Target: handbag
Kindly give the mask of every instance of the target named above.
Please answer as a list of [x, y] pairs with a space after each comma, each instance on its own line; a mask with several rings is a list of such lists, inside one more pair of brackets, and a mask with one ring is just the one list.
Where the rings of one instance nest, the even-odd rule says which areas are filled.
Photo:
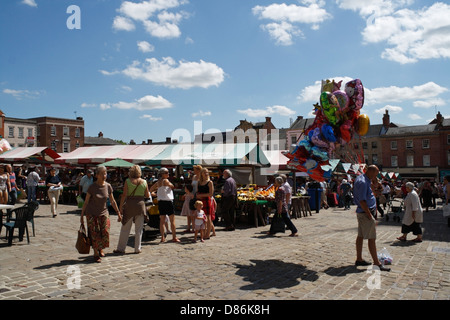
[[196, 195], [194, 195], [193, 200], [192, 198], [189, 202], [189, 209], [192, 210], [196, 210], [195, 206], [196, 200], [197, 202]]
[[282, 214], [275, 214], [272, 220], [270, 231], [272, 233], [285, 233], [286, 228], [285, 223], [281, 215]]
[[80, 254], [89, 254], [91, 245], [91, 242], [86, 232], [86, 230], [84, 224], [80, 224], [80, 228], [78, 231], [78, 237], [76, 243], [76, 248]]
[[442, 207], [443, 213], [443, 217], [450, 217], [450, 204], [448, 205], [443, 205]]

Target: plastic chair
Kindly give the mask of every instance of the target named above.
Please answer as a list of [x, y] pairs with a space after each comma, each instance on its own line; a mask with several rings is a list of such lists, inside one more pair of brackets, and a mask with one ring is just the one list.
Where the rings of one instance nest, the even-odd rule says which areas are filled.
[[[12, 240], [15, 228], [19, 229], [19, 241], [23, 241], [23, 235], [24, 229], [26, 232], [28, 245], [30, 242], [27, 221], [30, 221], [33, 217], [35, 211], [30, 211], [28, 207], [22, 206], [24, 207], [17, 208], [11, 211], [11, 213], [9, 221], [3, 224], [7, 230], [8, 242], [8, 246], [12, 246]], [[13, 219], [13, 215], [15, 216]]]
[[30, 220], [28, 220], [32, 225], [33, 236], [35, 236], [35, 232], [34, 217], [34, 212], [36, 212], [39, 207], [39, 202], [35, 201], [32, 201], [27, 203], [22, 207], [27, 207], [30, 211], [30, 213], [32, 213]]

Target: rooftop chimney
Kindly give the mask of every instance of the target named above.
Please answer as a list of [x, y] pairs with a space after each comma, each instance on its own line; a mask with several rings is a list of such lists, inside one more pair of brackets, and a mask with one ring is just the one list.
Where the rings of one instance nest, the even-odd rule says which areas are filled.
[[388, 111], [386, 108], [385, 113], [383, 116], [383, 120], [382, 118], [383, 123], [383, 127], [386, 129], [388, 129], [390, 125], [390, 117], [388, 113]]
[[171, 138], [170, 137], [166, 137], [166, 144], [170, 144], [171, 142]]
[[147, 144], [150, 145], [152, 144], [152, 139], [147, 139]]
[[101, 138], [103, 137], [103, 133], [101, 132], [99, 132], [98, 137]]

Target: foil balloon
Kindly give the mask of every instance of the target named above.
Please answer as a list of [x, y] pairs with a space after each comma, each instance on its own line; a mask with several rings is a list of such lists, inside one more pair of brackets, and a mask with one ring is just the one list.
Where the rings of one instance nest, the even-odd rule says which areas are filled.
[[323, 92], [320, 97], [321, 107], [322, 105], [322, 111], [325, 116], [328, 120], [329, 124], [336, 125], [337, 122], [336, 113], [339, 107], [339, 103], [335, 96], [332, 93], [328, 92]]
[[364, 103], [364, 88], [360, 79], [356, 79], [346, 83], [345, 87], [345, 91], [349, 98], [349, 108], [354, 109], [358, 110], [362, 108]]
[[330, 125], [326, 124], [323, 124], [321, 128], [321, 131], [322, 135], [327, 141], [332, 142], [336, 142], [336, 140], [337, 140], [333, 129]]
[[326, 151], [324, 151], [320, 148], [316, 146], [312, 148], [311, 149], [312, 155], [319, 159], [321, 161], [325, 161], [329, 159], [328, 154]]
[[346, 120], [340, 127], [340, 135], [343, 141], [348, 142], [352, 139], [352, 132], [351, 134], [352, 123], [350, 120]]
[[339, 90], [334, 92], [333, 93], [338, 101], [339, 107], [339, 111], [343, 113], [343, 112], [347, 112], [347, 111], [349, 107], [349, 98], [345, 91], [344, 92]]
[[324, 148], [328, 148], [328, 143], [325, 141], [321, 139], [321, 135], [320, 128], [317, 128], [313, 130], [309, 133], [313, 133], [310, 136], [310, 140], [315, 146]]
[[365, 114], [360, 114], [357, 120], [356, 132], [361, 136], [362, 136], [366, 135], [369, 129], [370, 125], [370, 121], [369, 117]]

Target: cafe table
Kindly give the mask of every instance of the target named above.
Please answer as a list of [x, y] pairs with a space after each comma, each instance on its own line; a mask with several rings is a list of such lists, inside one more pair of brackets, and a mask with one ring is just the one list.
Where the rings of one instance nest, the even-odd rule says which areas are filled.
[[[15, 206], [13, 205], [0, 204], [0, 234], [3, 226], [3, 210], [6, 210], [8, 212], [13, 209], [14, 209]], [[7, 213], [7, 218], [9, 215], [9, 213]]]

